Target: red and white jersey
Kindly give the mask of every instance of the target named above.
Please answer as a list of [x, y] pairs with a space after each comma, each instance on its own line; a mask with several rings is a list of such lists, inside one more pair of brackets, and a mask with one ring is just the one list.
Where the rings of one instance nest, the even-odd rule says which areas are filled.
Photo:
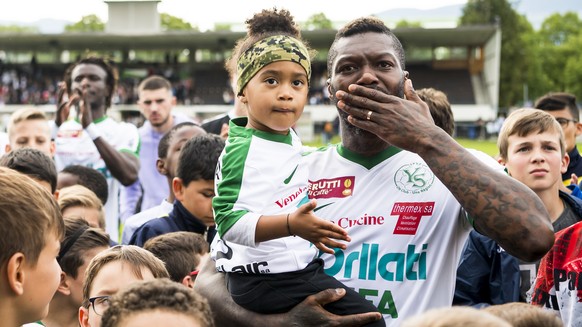
[[457, 266], [465, 242], [471, 227], [459, 203], [418, 155], [395, 148], [390, 148], [373, 157], [364, 158], [347, 150], [340, 145], [315, 152], [304, 157], [309, 166], [309, 197], [317, 200], [316, 215], [333, 222], [346, 229], [352, 240], [346, 250], [336, 250], [336, 255], [322, 254], [326, 272], [348, 286], [353, 288], [377, 306], [389, 326], [398, 326], [404, 319], [432, 308], [451, 306], [454, 292]]

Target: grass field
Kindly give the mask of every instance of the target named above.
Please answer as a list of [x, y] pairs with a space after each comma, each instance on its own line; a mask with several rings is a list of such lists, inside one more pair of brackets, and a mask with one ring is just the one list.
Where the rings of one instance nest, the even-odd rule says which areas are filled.
[[497, 144], [496, 145], [497, 140], [475, 140], [469, 139], [459, 138], [455, 140], [457, 140], [463, 147], [468, 148], [479, 150], [493, 157], [497, 156], [498, 153]]
[[[475, 140], [459, 138], [455, 140], [457, 140], [463, 147], [468, 148], [479, 150], [493, 157], [495, 157], [498, 153], [497, 149], [496, 140], [490, 139], [492, 140]], [[310, 146], [319, 147], [323, 145], [320, 138], [317, 136], [313, 142], [304, 142], [304, 145]], [[335, 136], [331, 142], [333, 144], [341, 142], [339, 136]]]

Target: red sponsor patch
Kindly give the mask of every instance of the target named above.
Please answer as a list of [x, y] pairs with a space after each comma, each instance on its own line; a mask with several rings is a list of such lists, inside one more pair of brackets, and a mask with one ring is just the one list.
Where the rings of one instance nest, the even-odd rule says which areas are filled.
[[348, 197], [352, 195], [355, 182], [355, 176], [345, 176], [332, 179], [323, 179], [315, 181], [309, 180], [308, 195], [310, 199], [327, 198], [343, 198]]
[[398, 202], [394, 204], [391, 214], [392, 216], [397, 215], [399, 216], [393, 234], [411, 235], [415, 235], [421, 220], [422, 216], [431, 216], [434, 208], [434, 202]]
[[57, 137], [62, 138], [77, 138], [81, 136], [83, 131], [81, 130], [68, 130], [66, 131], [58, 131], [57, 136]]

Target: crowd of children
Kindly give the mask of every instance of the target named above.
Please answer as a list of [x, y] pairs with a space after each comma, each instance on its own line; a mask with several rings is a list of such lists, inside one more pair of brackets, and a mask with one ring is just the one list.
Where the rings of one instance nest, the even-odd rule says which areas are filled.
[[[268, 9], [247, 20], [248, 34], [238, 42], [228, 63], [235, 68], [237, 105], [244, 106], [245, 117], [232, 118], [216, 135], [189, 121], [169, 121], [171, 96], [162, 77], [149, 79], [141, 89], [147, 95], [148, 131], [116, 122], [106, 115], [116, 83], [116, 72], [103, 58], [87, 57], [68, 68], [59, 91], [57, 118], [52, 124], [42, 112], [30, 107], [13, 113], [8, 128], [8, 143], [0, 160], [0, 311], [3, 326], [152, 326], [157, 325], [208, 326], [298, 325], [309, 326], [582, 326], [580, 277], [582, 201], [563, 182], [577, 179], [578, 154], [568, 138], [582, 133], [577, 111], [571, 110], [571, 98], [562, 93], [547, 95], [539, 101], [539, 109], [525, 108], [510, 112], [498, 135], [499, 163], [458, 146], [451, 137], [454, 121], [446, 96], [434, 88], [415, 92], [404, 68], [404, 49], [392, 32], [377, 18], [360, 18], [341, 28], [330, 50], [328, 92], [338, 108], [343, 143], [316, 150], [304, 147], [293, 128], [308, 101], [312, 53], [288, 10]], [[148, 147], [151, 171], [158, 171], [164, 184], [140, 193], [165, 194], [162, 202], [121, 220], [120, 195], [144, 176], [139, 165], [140, 137], [152, 131]], [[398, 134], [386, 127], [396, 119], [401, 122]], [[446, 149], [449, 158], [445, 161], [435, 148]], [[379, 192], [390, 192], [390, 200]]]

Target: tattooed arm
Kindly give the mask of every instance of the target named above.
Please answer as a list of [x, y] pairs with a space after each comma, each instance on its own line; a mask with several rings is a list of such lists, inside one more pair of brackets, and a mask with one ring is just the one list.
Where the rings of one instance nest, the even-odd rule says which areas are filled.
[[539, 259], [551, 248], [554, 238], [549, 216], [542, 202], [533, 191], [513, 178], [496, 172], [476, 158], [461, 146], [445, 132], [434, 124], [429, 114], [427, 105], [418, 98], [410, 80], [406, 80], [404, 87], [405, 99], [383, 93], [377, 90], [353, 84], [348, 87], [349, 92], [337, 91], [338, 108], [349, 114], [348, 122], [355, 126], [369, 131], [378, 137], [375, 139], [344, 131], [342, 135], [343, 144], [348, 148], [361, 153], [361, 149], [378, 149], [378, 142], [384, 142], [384, 146], [392, 145], [416, 153], [422, 157], [434, 173], [447, 187], [473, 219], [475, 228], [483, 234], [495, 240], [509, 253], [525, 261], [533, 261]]

